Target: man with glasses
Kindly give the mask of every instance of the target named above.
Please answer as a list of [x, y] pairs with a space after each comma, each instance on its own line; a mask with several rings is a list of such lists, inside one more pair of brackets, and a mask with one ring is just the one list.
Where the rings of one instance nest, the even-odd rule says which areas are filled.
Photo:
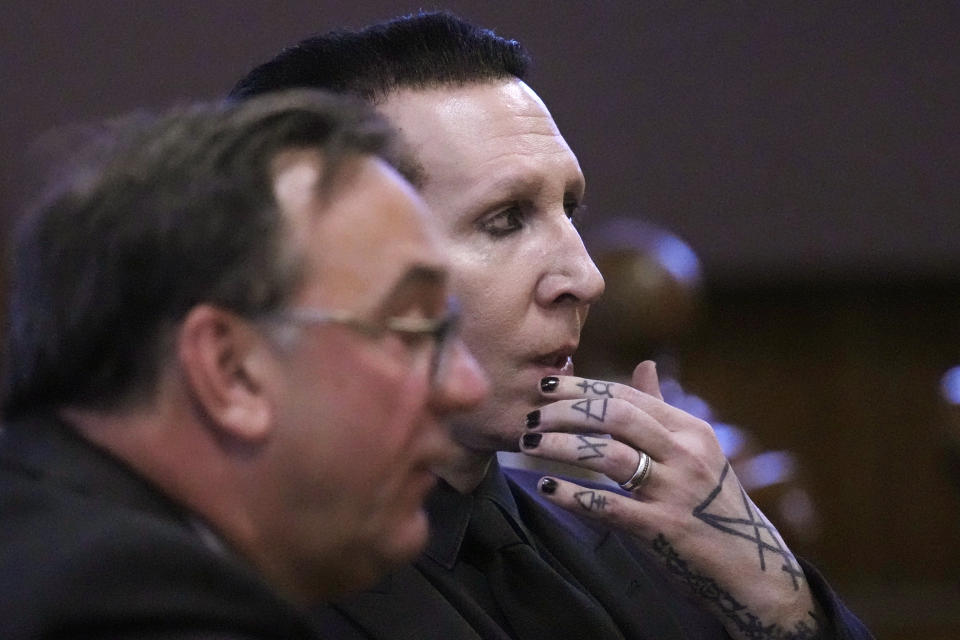
[[[401, 134], [415, 155], [402, 165], [430, 206], [445, 237], [453, 289], [463, 305], [463, 338], [491, 377], [492, 393], [475, 411], [453, 417], [452, 459], [436, 467], [442, 481], [427, 503], [434, 533], [422, 557], [369, 591], [317, 612], [331, 638], [523, 640], [761, 638], [865, 637], [869, 635], [810, 567], [801, 564], [741, 488], [708, 424], [662, 402], [652, 362], [638, 365], [630, 385], [574, 377], [571, 363], [589, 307], [603, 292], [603, 281], [572, 222], [584, 198], [585, 181], [576, 158], [538, 95], [523, 80], [529, 59], [521, 46], [443, 12], [403, 17], [358, 31], [339, 30], [303, 40], [256, 68], [234, 87], [237, 100], [290, 87], [318, 87], [360, 96], [376, 107]], [[544, 459], [570, 462], [603, 474], [621, 486], [598, 487], [497, 467], [497, 451], [518, 450]]]
[[436, 482], [431, 469], [449, 457], [449, 440], [442, 420], [483, 400], [488, 381], [455, 332], [457, 308], [448, 293], [448, 266], [418, 194], [389, 164], [396, 150], [381, 120], [353, 101], [312, 92], [295, 92], [232, 106], [184, 108], [148, 122], [137, 119], [111, 125], [43, 202], [22, 220], [16, 239], [7, 330], [0, 459], [0, 638], [319, 638], [301, 610], [344, 590], [362, 588], [419, 552], [428, 538], [423, 499]]

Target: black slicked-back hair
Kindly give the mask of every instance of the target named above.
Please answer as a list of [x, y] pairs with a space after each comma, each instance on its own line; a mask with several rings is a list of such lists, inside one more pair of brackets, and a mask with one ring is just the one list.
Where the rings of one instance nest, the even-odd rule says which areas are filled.
[[385, 123], [362, 101], [304, 89], [227, 105], [203, 105], [177, 109], [163, 115], [130, 117], [100, 128], [78, 163], [21, 222], [15, 237], [5, 337], [5, 365], [0, 397], [5, 418], [67, 406], [101, 409], [119, 408], [124, 402], [149, 397], [170, 347], [169, 338], [179, 321], [197, 304], [208, 303], [251, 318], [280, 308], [302, 282], [302, 260], [289, 249], [286, 221], [273, 196], [272, 161], [286, 149], [316, 149], [323, 158], [323, 172], [317, 196], [330, 198], [331, 178], [346, 156], [385, 153], [392, 138]]
[[375, 104], [397, 89], [421, 89], [486, 81], [512, 77], [524, 79], [530, 60], [528, 53], [517, 41], [503, 38], [489, 30], [480, 28], [447, 12], [422, 12], [370, 26], [358, 31], [338, 30], [308, 38], [280, 52], [277, 56], [253, 69], [233, 87], [230, 96], [235, 99], [296, 87], [311, 87], [352, 94]]

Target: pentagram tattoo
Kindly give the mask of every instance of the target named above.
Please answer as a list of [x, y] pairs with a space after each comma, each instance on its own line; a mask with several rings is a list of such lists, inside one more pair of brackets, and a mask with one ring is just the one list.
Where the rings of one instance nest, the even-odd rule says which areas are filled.
[[661, 532], [653, 541], [653, 549], [664, 561], [669, 572], [691, 589], [696, 596], [712, 604], [748, 638], [759, 640], [812, 640], [819, 637], [820, 621], [813, 612], [808, 611], [809, 620], [800, 620], [794, 625], [792, 630], [785, 629], [777, 624], [765, 624], [743, 604], [712, 578], [692, 570], [672, 546]]
[[599, 396], [613, 397], [610, 389], [613, 383], [609, 382], [583, 379], [581, 382], [576, 385], [582, 389], [584, 393], [592, 392]]
[[728, 461], [721, 474], [718, 484], [706, 499], [692, 511], [693, 515], [713, 527], [727, 533], [749, 540], [757, 545], [761, 571], [766, 571], [766, 553], [769, 552], [780, 556], [783, 560], [782, 570], [790, 576], [795, 590], [799, 590], [800, 580], [804, 575], [795, 558], [783, 544], [778, 534], [769, 522], [758, 512], [741, 486], [737, 484], [745, 510], [744, 516], [733, 517], [705, 511], [722, 492], [724, 483], [731, 466]]
[[604, 422], [609, 400], [606, 398], [601, 399], [587, 399], [581, 400], [570, 406], [573, 410], [584, 414], [590, 419], [596, 420], [600, 422]]
[[575, 498], [584, 509], [588, 511], [594, 511], [603, 510], [606, 506], [607, 500], [605, 496], [596, 491], [588, 490], [584, 490], [574, 494]]
[[596, 438], [592, 439], [583, 435], [577, 434], [577, 438], [581, 441], [582, 445], [577, 447], [578, 451], [590, 450], [592, 453], [585, 453], [577, 458], [579, 461], [596, 458], [602, 458], [606, 456], [599, 449], [606, 447], [608, 443], [601, 439]]

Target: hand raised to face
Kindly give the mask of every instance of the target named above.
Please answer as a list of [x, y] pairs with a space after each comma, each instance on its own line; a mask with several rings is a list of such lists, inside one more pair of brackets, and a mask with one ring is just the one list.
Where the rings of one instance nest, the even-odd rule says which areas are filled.
[[[605, 521], [646, 541], [650, 553], [665, 564], [667, 571], [707, 607], [716, 613], [734, 638], [814, 638], [819, 627], [817, 610], [802, 570], [777, 531], [747, 496], [727, 461], [710, 425], [662, 401], [654, 366], [650, 361], [639, 364], [632, 377], [633, 386], [570, 376], [551, 376], [540, 381], [540, 393], [550, 403], [526, 416], [527, 433], [521, 438], [521, 447], [528, 455], [568, 463], [602, 473], [620, 485], [635, 480], [633, 492], [584, 486], [548, 476], [538, 486], [547, 499], [571, 511]], [[645, 469], [644, 453], [651, 459]], [[633, 477], [643, 473], [641, 482]]]

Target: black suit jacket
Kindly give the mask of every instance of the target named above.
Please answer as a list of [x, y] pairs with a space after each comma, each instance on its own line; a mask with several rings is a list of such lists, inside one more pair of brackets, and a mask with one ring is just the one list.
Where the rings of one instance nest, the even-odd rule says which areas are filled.
[[[628, 640], [717, 640], [729, 637], [716, 619], [693, 604], [663, 577], [663, 573], [639, 548], [636, 539], [613, 531], [592, 520], [581, 519], [541, 498], [534, 487], [541, 474], [511, 468], [504, 471], [523, 524], [607, 612]], [[374, 589], [342, 600], [315, 612], [323, 633], [344, 640], [509, 640], [502, 630], [470, 599], [457, 597], [455, 579], [449, 568], [428, 554], [391, 576]], [[835, 637], [843, 640], [870, 639], [870, 634], [844, 606], [811, 566], [803, 567]]]
[[0, 637], [9, 640], [35, 638], [319, 638], [302, 613], [276, 595], [249, 567], [205, 542], [194, 520], [121, 462], [83, 440], [66, 425], [49, 417], [6, 426], [0, 433]]

